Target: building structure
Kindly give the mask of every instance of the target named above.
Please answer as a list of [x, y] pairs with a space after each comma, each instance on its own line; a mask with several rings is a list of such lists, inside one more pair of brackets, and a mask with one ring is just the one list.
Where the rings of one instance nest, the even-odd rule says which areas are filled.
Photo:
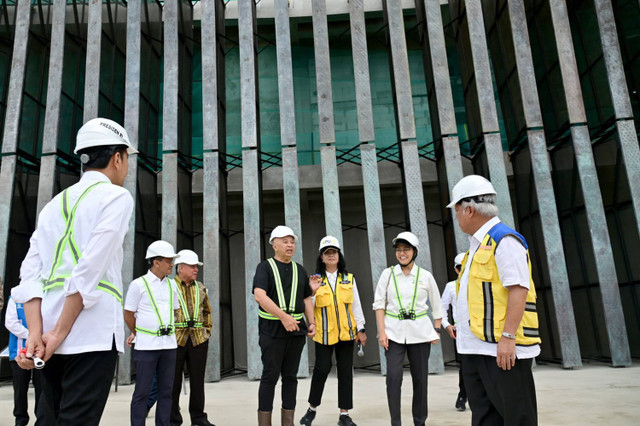
[[[579, 367], [584, 359], [606, 360], [616, 366], [629, 365], [640, 353], [640, 265], [633, 260], [640, 247], [640, 151], [637, 144], [640, 115], [640, 2], [633, 0], [244, 0], [159, 1], [91, 0], [7, 0], [0, 2], [0, 133], [2, 137], [0, 188], [0, 273], [5, 279], [5, 297], [18, 280], [18, 269], [37, 219], [37, 212], [58, 192], [79, 180], [79, 163], [72, 153], [76, 130], [88, 119], [102, 115], [123, 123], [141, 154], [131, 160], [126, 186], [135, 194], [136, 210], [125, 245], [124, 283], [144, 272], [144, 247], [159, 238], [203, 254], [203, 282], [208, 286], [214, 317], [207, 378], [212, 381], [231, 371], [246, 370], [250, 379], [261, 376], [257, 344], [257, 308], [250, 291], [254, 266], [269, 253], [266, 238], [273, 227], [284, 222], [302, 237], [296, 260], [313, 265], [317, 240], [328, 233], [339, 238], [360, 285], [364, 305], [371, 300], [378, 275], [393, 257], [390, 239], [409, 227], [425, 243], [417, 262], [431, 270], [441, 286], [453, 278], [447, 265], [468, 243], [444, 208], [452, 186], [464, 175], [474, 172], [489, 177], [498, 190], [501, 216], [525, 235], [531, 245], [543, 343], [540, 361], [556, 362], [567, 368]], [[438, 372], [455, 356], [450, 340], [430, 360], [431, 371]], [[356, 366], [375, 366], [381, 359], [373, 343]], [[129, 352], [120, 360], [119, 377], [124, 384], [131, 380]], [[366, 313], [369, 330], [375, 325], [373, 311]], [[302, 363], [300, 374], [308, 374], [308, 364]]]

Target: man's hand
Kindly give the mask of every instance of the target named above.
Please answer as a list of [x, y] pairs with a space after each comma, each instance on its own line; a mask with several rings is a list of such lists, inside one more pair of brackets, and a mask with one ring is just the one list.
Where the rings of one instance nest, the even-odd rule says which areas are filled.
[[361, 343], [363, 347], [366, 345], [367, 336], [366, 335], [364, 332], [358, 332], [357, 334], [356, 341]]
[[313, 337], [316, 333], [316, 328], [315, 323], [310, 323], [308, 326], [308, 331], [307, 336], [309, 337]]
[[136, 334], [135, 333], [131, 333], [128, 337], [126, 341], [126, 344], [129, 346], [127, 347], [131, 347], [136, 336]]
[[53, 355], [59, 346], [67, 336], [62, 336], [58, 333], [54, 329], [46, 333], [42, 336], [42, 340], [45, 346], [45, 350], [44, 357], [41, 357], [43, 361], [47, 362]]
[[[299, 331], [299, 325], [297, 325], [301, 322], [295, 319], [290, 315], [286, 314], [280, 319], [283, 325], [288, 332]], [[314, 333], [315, 335], [315, 330]]]
[[498, 366], [504, 370], [510, 370], [515, 364], [516, 359], [515, 356], [516, 348], [515, 339], [511, 339], [503, 336], [498, 343], [497, 348], [497, 353], [496, 362]]
[[456, 327], [453, 325], [448, 325], [446, 328], [447, 333], [449, 334], [451, 338], [455, 340], [456, 338]]
[[35, 368], [33, 357], [43, 358], [45, 354], [45, 345], [42, 339], [42, 337], [34, 333], [30, 333], [25, 345], [26, 353], [19, 353], [15, 359], [19, 366], [23, 369], [29, 370]]
[[383, 329], [379, 331], [378, 336], [378, 341], [380, 345], [381, 346], [386, 350], [388, 350], [389, 344], [389, 340], [387, 336], [386, 331]]

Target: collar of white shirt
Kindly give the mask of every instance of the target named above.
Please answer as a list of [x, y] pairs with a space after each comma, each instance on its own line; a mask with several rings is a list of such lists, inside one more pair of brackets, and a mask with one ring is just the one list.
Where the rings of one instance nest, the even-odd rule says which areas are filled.
[[495, 216], [488, 221], [477, 230], [473, 235], [469, 236], [469, 238], [472, 243], [474, 238], [480, 244], [482, 243], [483, 239], [490, 229], [491, 229], [497, 224], [501, 222], [499, 218]]
[[83, 174], [81, 180], [102, 181], [106, 182], [111, 183], [110, 179], [104, 174], [101, 172], [93, 170], [82, 173]]
[[144, 276], [148, 283], [151, 284], [154, 282], [166, 283], [166, 281], [168, 278], [168, 276], [161, 279], [154, 274], [154, 273], [149, 270], [148, 271]]
[[[394, 274], [398, 276], [400, 275], [404, 275], [403, 271], [402, 270], [402, 265], [398, 264], [394, 266]], [[417, 266], [414, 261], [414, 263], [411, 270], [407, 276], [409, 276], [414, 277], [417, 272]]]

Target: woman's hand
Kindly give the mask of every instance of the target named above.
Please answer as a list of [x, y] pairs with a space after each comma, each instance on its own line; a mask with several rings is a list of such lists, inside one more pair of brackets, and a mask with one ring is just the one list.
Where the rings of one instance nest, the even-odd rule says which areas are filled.
[[389, 344], [389, 340], [387, 336], [386, 332], [384, 329], [380, 329], [378, 335], [378, 341], [380, 345], [381, 346], [386, 350], [388, 350]]
[[366, 345], [367, 336], [366, 336], [365, 332], [358, 332], [356, 337], [356, 341], [361, 343], [363, 347]]

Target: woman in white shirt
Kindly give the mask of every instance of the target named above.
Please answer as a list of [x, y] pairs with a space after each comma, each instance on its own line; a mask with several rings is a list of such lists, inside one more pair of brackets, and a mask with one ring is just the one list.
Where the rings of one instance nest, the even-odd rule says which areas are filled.
[[[431, 345], [439, 343], [441, 319], [443, 312], [438, 288], [432, 274], [415, 264], [419, 243], [418, 238], [410, 232], [401, 232], [393, 241], [398, 264], [384, 270], [379, 280], [374, 297], [373, 308], [376, 312], [379, 344], [384, 347], [387, 364], [386, 389], [392, 426], [401, 426], [400, 394], [403, 377], [403, 364], [405, 352], [409, 360], [413, 386], [412, 412], [414, 425], [421, 426], [425, 424], [428, 415], [427, 402], [428, 362]], [[433, 325], [428, 315], [429, 309], [434, 320]]]
[[[359, 342], [364, 346], [366, 342], [365, 323], [355, 279], [346, 269], [346, 263], [338, 240], [331, 236], [325, 236], [320, 243], [315, 277], [312, 281], [321, 280], [314, 295], [314, 318], [316, 323], [315, 346], [315, 362], [309, 398], [310, 407], [300, 421], [300, 425], [311, 425], [316, 415], [316, 409], [320, 404], [325, 383], [332, 366], [332, 356], [335, 352], [338, 377], [338, 403], [340, 411], [338, 426], [356, 426], [349, 416], [348, 410], [353, 407], [353, 359], [354, 343]], [[316, 289], [315, 284], [311, 289]]]

